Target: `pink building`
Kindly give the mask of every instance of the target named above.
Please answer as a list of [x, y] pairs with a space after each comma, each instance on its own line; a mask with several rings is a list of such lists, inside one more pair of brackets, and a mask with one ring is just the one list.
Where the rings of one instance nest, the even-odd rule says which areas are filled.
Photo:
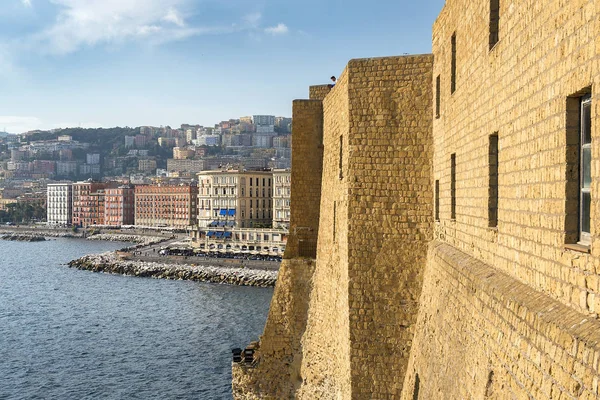
[[109, 188], [105, 189], [104, 211], [104, 224], [112, 226], [130, 225], [134, 225], [135, 205], [135, 189], [131, 186], [126, 185], [115, 188]]

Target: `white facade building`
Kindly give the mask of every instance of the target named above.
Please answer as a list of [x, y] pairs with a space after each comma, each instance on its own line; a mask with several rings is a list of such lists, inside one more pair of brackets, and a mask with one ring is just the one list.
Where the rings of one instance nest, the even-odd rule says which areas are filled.
[[290, 208], [291, 186], [291, 172], [288, 168], [283, 170], [273, 170], [273, 180], [274, 184], [273, 191], [273, 228], [289, 229], [290, 219]]
[[59, 183], [55, 184], [47, 184], [47, 221], [49, 225], [70, 225], [72, 222], [72, 183]]

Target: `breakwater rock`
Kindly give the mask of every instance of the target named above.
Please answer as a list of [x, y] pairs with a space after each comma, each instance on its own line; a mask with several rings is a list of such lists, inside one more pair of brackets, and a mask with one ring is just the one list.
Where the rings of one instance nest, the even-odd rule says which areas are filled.
[[1, 236], [0, 237], [2, 240], [13, 241], [33, 242], [37, 242], [44, 241], [46, 240], [44, 236], [35, 235], [23, 234], [6, 234]]
[[273, 287], [277, 279], [277, 271], [224, 267], [217, 266], [187, 265], [125, 260], [120, 258], [114, 253], [104, 253], [95, 255], [89, 255], [70, 262], [68, 267], [97, 272], [111, 273], [131, 276], [178, 280], [185, 280], [258, 287]]
[[30, 236], [60, 238], [69, 238], [82, 237], [81, 233], [75, 233], [75, 234], [68, 232], [37, 229], [32, 229], [30, 230], [17, 230], [19, 231], [3, 230], [1, 231], [3, 236]]
[[105, 241], [128, 242], [135, 243], [139, 245], [146, 246], [162, 242], [169, 239], [168, 238], [160, 236], [129, 235], [127, 234], [106, 234], [100, 233], [87, 237], [87, 240], [100, 240]]

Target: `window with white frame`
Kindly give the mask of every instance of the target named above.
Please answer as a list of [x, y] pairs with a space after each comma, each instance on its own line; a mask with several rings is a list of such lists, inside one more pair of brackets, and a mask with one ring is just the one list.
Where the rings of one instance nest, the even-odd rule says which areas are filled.
[[590, 232], [590, 215], [591, 195], [590, 191], [591, 183], [591, 156], [592, 152], [591, 145], [591, 95], [586, 95], [581, 98], [580, 113], [580, 167], [579, 180], [580, 184], [579, 217], [579, 243], [589, 245], [591, 241]]

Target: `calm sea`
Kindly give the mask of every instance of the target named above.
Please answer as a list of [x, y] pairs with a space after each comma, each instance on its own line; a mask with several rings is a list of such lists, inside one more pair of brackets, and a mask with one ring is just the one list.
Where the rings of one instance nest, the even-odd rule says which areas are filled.
[[0, 399], [231, 399], [231, 349], [248, 343], [261, 335], [273, 290], [268, 289], [137, 278], [87, 272], [68, 268], [63, 264], [80, 256], [125, 247], [122, 243], [95, 242], [76, 239], [58, 239], [40, 243], [0, 242]]

